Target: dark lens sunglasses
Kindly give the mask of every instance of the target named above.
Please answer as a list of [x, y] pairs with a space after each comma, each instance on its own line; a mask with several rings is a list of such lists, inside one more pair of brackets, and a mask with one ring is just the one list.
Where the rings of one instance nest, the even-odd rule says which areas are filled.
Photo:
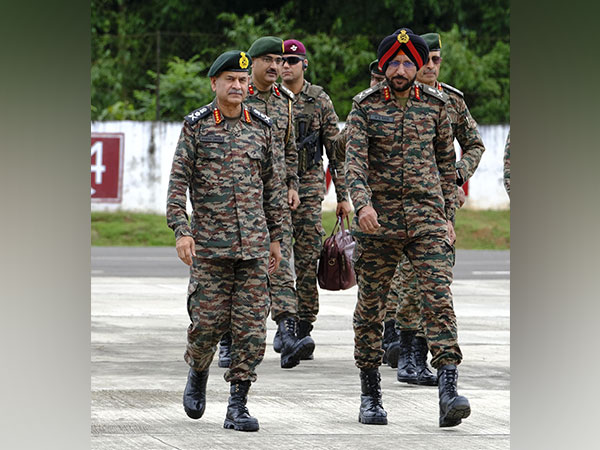
[[439, 65], [441, 63], [442, 59], [442, 57], [440, 56], [431, 56], [430, 58], [432, 62], [436, 65]]
[[291, 56], [289, 57], [283, 57], [283, 62], [285, 63], [287, 62], [290, 66], [295, 65], [301, 61], [302, 61], [305, 59], [300, 57], [295, 56]]

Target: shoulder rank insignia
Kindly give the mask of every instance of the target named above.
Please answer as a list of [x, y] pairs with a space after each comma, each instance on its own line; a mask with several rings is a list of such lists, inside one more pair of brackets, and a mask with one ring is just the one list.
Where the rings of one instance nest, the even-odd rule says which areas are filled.
[[[286, 95], [289, 99], [294, 100], [295, 96], [293, 92], [286, 87], [282, 85], [280, 85], [279, 88], [282, 93]], [[277, 89], [277, 86], [275, 86], [275, 89]]]
[[[446, 103], [449, 99], [448, 95], [444, 92], [425, 84], [421, 84], [423, 85], [419, 85], [421, 89], [422, 92], [438, 99], [444, 103]], [[416, 83], [415, 86], [417, 86]]]
[[415, 94], [415, 98], [420, 101], [421, 100], [420, 89], [419, 85], [415, 85], [414, 94]]
[[281, 94], [277, 86], [275, 85], [274, 84], [273, 88], [275, 95], [279, 97], [281, 96]]
[[248, 89], [248, 91], [250, 95], [254, 95], [254, 88], [252, 84], [249, 84]]
[[243, 112], [244, 116], [244, 120], [248, 123], [252, 122], [251, 121], [250, 115], [247, 108], [246, 110], [245, 107]]
[[213, 113], [215, 121], [216, 124], [220, 124], [223, 120], [223, 117], [218, 108], [213, 109]]
[[360, 103], [366, 98], [379, 90], [376, 85], [365, 90], [356, 95], [353, 99], [356, 103]]
[[207, 116], [210, 112], [211, 110], [209, 106], [204, 106], [200, 108], [183, 117], [190, 125], [194, 125], [197, 122], [202, 118]]
[[249, 106], [248, 110], [251, 114], [259, 119], [269, 127], [273, 126], [272, 125], [272, 119], [265, 114], [253, 107]]
[[384, 100], [387, 101], [391, 99], [391, 95], [390, 88], [386, 85], [383, 90]]
[[439, 85], [440, 90], [442, 90], [442, 88], [450, 91], [455, 93], [464, 98], [464, 93], [458, 89], [452, 86], [442, 82], [440, 82]]

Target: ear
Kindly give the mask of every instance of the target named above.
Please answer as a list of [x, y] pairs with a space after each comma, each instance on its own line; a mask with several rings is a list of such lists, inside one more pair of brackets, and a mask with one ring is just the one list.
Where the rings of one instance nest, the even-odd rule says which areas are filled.
[[215, 76], [211, 77], [210, 78], [211, 88], [213, 92], [216, 92], [216, 81], [217, 77], [213, 77]]
[[303, 70], [306, 70], [308, 66], [308, 60], [306, 59], [305, 58], [302, 62], [302, 66]]

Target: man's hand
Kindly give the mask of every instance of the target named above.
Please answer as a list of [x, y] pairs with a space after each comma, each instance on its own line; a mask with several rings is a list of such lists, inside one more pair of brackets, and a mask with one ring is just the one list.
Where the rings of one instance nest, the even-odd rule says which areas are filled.
[[176, 241], [176, 248], [178, 256], [186, 265], [190, 266], [193, 262], [192, 256], [194, 257], [196, 256], [195, 249], [195, 243], [193, 238], [189, 236], [180, 236]]
[[452, 221], [448, 220], [447, 222], [448, 230], [448, 234], [449, 240], [451, 245], [453, 245], [456, 239], [456, 236], [453, 224], [452, 225]]
[[458, 208], [461, 208], [464, 204], [466, 201], [466, 195], [462, 187], [458, 187], [457, 189], [458, 199]]
[[347, 201], [344, 201], [337, 203], [336, 212], [336, 217], [337, 217], [341, 216], [343, 221], [347, 217], [351, 211], [350, 203]]
[[288, 192], [288, 204], [291, 210], [296, 210], [300, 203], [300, 201], [299, 196], [297, 191], [293, 189], [289, 189]]
[[270, 249], [269, 260], [268, 273], [271, 274], [275, 272], [279, 267], [282, 257], [280, 247], [280, 241], [270, 242]]
[[365, 206], [360, 209], [359, 213], [359, 225], [362, 231], [366, 233], [374, 233], [380, 226], [377, 220], [378, 215], [372, 206]]

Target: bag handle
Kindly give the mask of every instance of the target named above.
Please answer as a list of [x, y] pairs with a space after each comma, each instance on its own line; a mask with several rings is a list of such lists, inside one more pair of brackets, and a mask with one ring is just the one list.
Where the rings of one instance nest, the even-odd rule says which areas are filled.
[[350, 229], [349, 216], [350, 215], [346, 215], [346, 226], [344, 226], [343, 220], [340, 214], [339, 216], [338, 214], [337, 219], [336, 228], [338, 225], [340, 229], [343, 233], [344, 234], [348, 234]]

